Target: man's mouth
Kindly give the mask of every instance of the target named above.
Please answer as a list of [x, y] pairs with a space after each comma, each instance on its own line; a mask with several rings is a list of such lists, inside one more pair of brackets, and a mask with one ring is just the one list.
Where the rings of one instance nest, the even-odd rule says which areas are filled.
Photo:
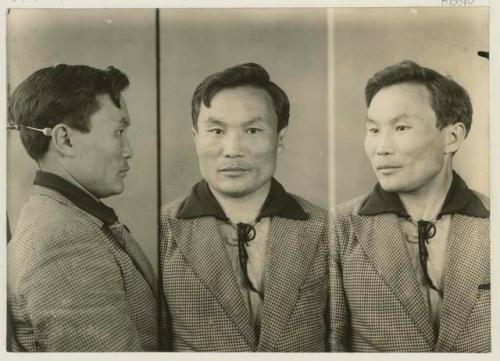
[[376, 169], [379, 170], [384, 169], [388, 169], [401, 168], [401, 166], [397, 165], [385, 164], [380, 165], [376, 166]]
[[238, 166], [228, 166], [226, 167], [220, 168], [219, 167], [218, 172], [226, 175], [240, 175], [249, 171], [249, 168], [242, 167]]
[[402, 166], [398, 165], [387, 164], [384, 164], [376, 166], [376, 170], [381, 173], [384, 174], [389, 174], [394, 172], [402, 168]]

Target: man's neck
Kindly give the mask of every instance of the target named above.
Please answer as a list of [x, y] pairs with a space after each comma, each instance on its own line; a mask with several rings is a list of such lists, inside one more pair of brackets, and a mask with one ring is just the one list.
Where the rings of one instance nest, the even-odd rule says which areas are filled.
[[410, 217], [414, 220], [425, 220], [430, 221], [435, 220], [443, 205], [452, 183], [453, 177], [452, 167], [443, 169], [433, 181], [425, 187], [415, 192], [405, 193], [397, 193]]
[[97, 201], [100, 201], [100, 199], [96, 197], [86, 189], [63, 167], [56, 163], [50, 162], [45, 162], [41, 161], [39, 164], [40, 170], [52, 173], [64, 179], [73, 184], [84, 191], [92, 197]]
[[240, 222], [251, 223], [257, 218], [270, 191], [271, 181], [270, 181], [256, 191], [243, 197], [231, 197], [224, 195], [210, 187], [210, 189], [224, 211], [227, 217], [235, 224]]

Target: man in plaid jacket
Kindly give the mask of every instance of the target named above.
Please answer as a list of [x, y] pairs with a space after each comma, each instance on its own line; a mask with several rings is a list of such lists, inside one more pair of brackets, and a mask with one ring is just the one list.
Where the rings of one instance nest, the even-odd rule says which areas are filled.
[[62, 64], [36, 71], [17, 88], [10, 100], [10, 117], [19, 131], [26, 151], [38, 164], [40, 168], [35, 177], [33, 194], [22, 210], [14, 235], [8, 246], [8, 304], [13, 326], [12, 347], [13, 351], [137, 351], [156, 350], [158, 341], [156, 283], [153, 269], [124, 224], [119, 223], [114, 211], [100, 202], [101, 198], [122, 193], [132, 151], [126, 133], [130, 122], [124, 98], [120, 94], [129, 85], [127, 76], [113, 67], [103, 70], [81, 65], [70, 66]]
[[307, 352], [327, 350], [329, 323], [328, 251], [326, 218], [324, 211], [298, 196], [288, 194], [274, 176], [277, 155], [282, 149], [289, 116], [289, 101], [284, 91], [270, 80], [267, 71], [259, 65], [250, 63], [236, 66], [207, 77], [196, 89], [192, 102], [193, 134], [203, 180], [195, 185], [187, 198], [167, 204], [161, 210], [161, 261], [162, 289], [166, 307], [164, 314], [171, 348], [175, 351], [244, 351]]
[[460, 352], [486, 352], [491, 350], [490, 330], [489, 205], [486, 197], [470, 190], [458, 174], [453, 171], [452, 160], [470, 129], [472, 118], [472, 106], [466, 91], [455, 82], [430, 69], [422, 67], [409, 60], [381, 70], [368, 81], [365, 92], [368, 109], [365, 149], [379, 182], [371, 193], [340, 205], [335, 215], [333, 231], [331, 284], [335, 289], [333, 298], [331, 342], [335, 351]]

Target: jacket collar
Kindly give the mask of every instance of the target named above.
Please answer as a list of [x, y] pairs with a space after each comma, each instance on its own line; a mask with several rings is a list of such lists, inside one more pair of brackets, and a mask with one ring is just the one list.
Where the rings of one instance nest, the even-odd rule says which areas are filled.
[[[469, 189], [463, 179], [453, 170], [453, 180], [444, 202], [441, 210], [437, 217], [438, 219], [442, 216], [448, 214], [460, 214], [473, 217], [482, 218], [488, 218], [490, 214], [488, 210], [474, 192]], [[359, 215], [370, 216], [388, 213], [394, 213], [401, 217], [409, 218], [409, 216], [400, 199], [396, 193], [392, 192], [385, 192], [378, 182], [372, 192], [363, 203], [358, 213]]]
[[33, 184], [52, 189], [60, 193], [78, 207], [94, 216], [100, 220], [105, 224], [110, 225], [116, 222], [118, 219], [113, 209], [98, 201], [80, 188], [63, 178], [53, 173], [42, 171], [37, 171]]
[[[210, 190], [208, 184], [205, 180], [202, 180], [194, 185], [190, 194], [182, 203], [177, 214], [177, 218], [186, 219], [190, 219], [202, 217], [214, 217], [220, 220], [229, 221], [229, 219], [224, 212], [222, 208]], [[279, 216], [285, 218], [297, 220], [305, 220], [310, 219], [308, 215], [296, 200], [284, 190], [283, 186], [276, 180], [272, 177], [270, 190], [262, 208], [260, 214], [257, 218], [257, 222], [266, 217]]]

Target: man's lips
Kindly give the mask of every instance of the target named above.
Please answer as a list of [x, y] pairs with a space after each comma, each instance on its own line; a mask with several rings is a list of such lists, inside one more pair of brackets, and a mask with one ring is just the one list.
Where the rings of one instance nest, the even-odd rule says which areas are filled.
[[376, 170], [380, 173], [385, 174], [389, 174], [394, 172], [402, 168], [402, 166], [398, 165], [388, 164], [384, 164], [382, 165], [376, 166]]
[[377, 171], [378, 170], [391, 169], [397, 169], [402, 167], [398, 165], [383, 164], [383, 165], [376, 166]]
[[229, 166], [227, 167], [219, 168], [218, 171], [219, 173], [226, 174], [239, 174], [244, 173], [249, 171], [249, 168], [242, 167], [238, 166]]
[[120, 170], [119, 173], [125, 174], [129, 171], [130, 167], [127, 166], [127, 167]]

